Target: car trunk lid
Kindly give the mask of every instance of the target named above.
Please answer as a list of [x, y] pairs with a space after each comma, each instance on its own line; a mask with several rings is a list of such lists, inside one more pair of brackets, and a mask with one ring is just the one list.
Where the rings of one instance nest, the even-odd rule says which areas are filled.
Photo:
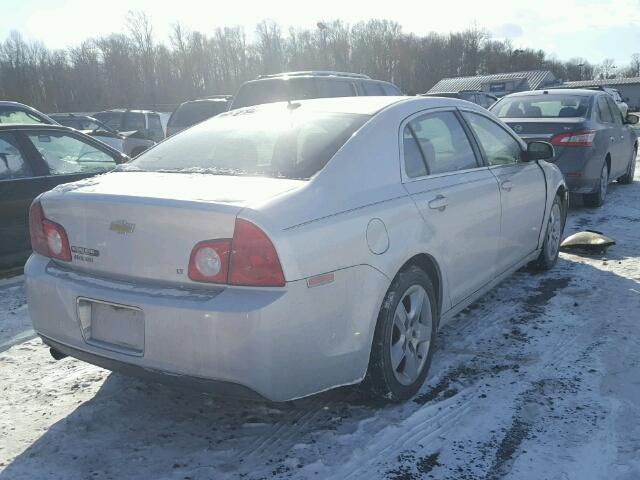
[[[581, 117], [565, 117], [561, 118], [501, 118], [508, 125], [525, 141], [543, 141], [550, 142], [554, 136], [560, 134], [580, 131], [585, 129], [585, 119]], [[565, 147], [555, 145], [556, 159], [560, 157], [564, 153]]]
[[233, 237], [236, 216], [241, 209], [250, 204], [265, 201], [274, 196], [304, 185], [305, 181], [267, 178], [173, 173], [139, 172], [116, 172], [57, 187], [41, 198], [45, 216], [65, 228], [72, 251], [72, 261], [65, 265], [69, 268], [111, 278], [141, 280], [168, 283], [195, 283], [188, 279], [187, 270], [191, 250], [199, 241]]

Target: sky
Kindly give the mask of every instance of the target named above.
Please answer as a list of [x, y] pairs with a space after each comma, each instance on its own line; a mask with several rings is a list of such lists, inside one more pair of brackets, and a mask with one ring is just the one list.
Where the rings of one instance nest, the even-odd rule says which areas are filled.
[[286, 27], [315, 28], [317, 21], [339, 19], [351, 24], [373, 18], [382, 18], [396, 21], [402, 25], [403, 31], [423, 35], [432, 31], [443, 33], [462, 30], [474, 25], [488, 30], [498, 39], [509, 38], [516, 48], [528, 47], [542, 49], [562, 60], [583, 56], [594, 64], [611, 57], [621, 66], [627, 64], [632, 54], [640, 51], [640, 0], [546, 0], [526, 1], [514, 0], [478, 1], [448, 0], [438, 2], [407, 0], [398, 3], [386, 1], [334, 0], [311, 1], [305, 0], [238, 0], [225, 2], [188, 0], [107, 0], [103, 2], [82, 0], [0, 0], [0, 39], [4, 39], [13, 30], [20, 31], [27, 39], [43, 41], [49, 48], [63, 48], [76, 45], [86, 38], [126, 31], [125, 18], [129, 10], [142, 10], [152, 18], [156, 40], [166, 43], [172, 25], [179, 22], [183, 27], [207, 33], [220, 26], [242, 25], [250, 34], [262, 19], [271, 19]]

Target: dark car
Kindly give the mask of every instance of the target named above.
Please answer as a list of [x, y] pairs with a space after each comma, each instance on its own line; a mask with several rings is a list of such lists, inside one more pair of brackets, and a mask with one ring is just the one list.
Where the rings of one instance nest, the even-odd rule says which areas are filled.
[[433, 96], [453, 98], [457, 98], [477, 104], [487, 109], [499, 99], [495, 96], [485, 92], [477, 90], [464, 90], [457, 92], [450, 92], [430, 93], [422, 94], [425, 96]]
[[291, 100], [336, 97], [367, 96], [398, 96], [402, 94], [398, 87], [391, 83], [372, 79], [366, 75], [351, 73], [327, 71], [305, 71], [301, 72], [289, 72], [271, 75], [263, 75], [242, 85], [234, 97], [230, 109], [235, 109], [260, 104]]
[[571, 193], [583, 194], [584, 203], [588, 206], [600, 206], [604, 202], [609, 182], [617, 179], [620, 184], [632, 183], [634, 174], [638, 144], [636, 130], [630, 126], [640, 119], [631, 113], [624, 118], [611, 96], [602, 91], [569, 89], [551, 89], [515, 93], [504, 97], [489, 109], [504, 121], [525, 140], [542, 140], [550, 142], [555, 148], [554, 161], [563, 173]]
[[104, 123], [113, 129], [119, 132], [131, 132], [135, 131], [139, 132], [154, 142], [158, 142], [165, 138], [165, 134], [159, 113], [154, 111], [142, 110], [116, 109], [112, 109], [95, 113], [93, 117]]
[[170, 136], [184, 129], [228, 110], [230, 98], [230, 96], [222, 96], [218, 98], [211, 98], [194, 100], [185, 102], [179, 105], [170, 116], [167, 125], [167, 136]]
[[45, 125], [28, 124], [24, 125], [0, 125], [0, 240], [0, 268], [6, 268], [24, 261], [30, 253], [30, 247], [28, 223], [28, 210], [33, 199], [41, 193], [61, 184], [71, 182], [113, 169], [118, 164], [128, 160], [127, 156], [92, 138], [70, 128], [57, 125]]
[[56, 121], [39, 111], [27, 105], [21, 103], [10, 101], [0, 101], [0, 124], [56, 124]]

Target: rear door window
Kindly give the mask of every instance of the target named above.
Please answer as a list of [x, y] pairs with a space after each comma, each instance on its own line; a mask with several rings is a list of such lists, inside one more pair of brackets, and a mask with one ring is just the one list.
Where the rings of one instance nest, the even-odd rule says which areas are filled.
[[623, 122], [622, 113], [617, 105], [614, 100], [610, 97], [609, 98], [605, 97], [610, 110], [614, 123], [615, 123], [619, 126], [623, 125]]
[[38, 151], [49, 168], [50, 175], [64, 175], [78, 173], [95, 173], [110, 170], [116, 167], [115, 159], [91, 144], [65, 133], [54, 131], [43, 131], [41, 132], [27, 132], [27, 137]]
[[21, 151], [14, 135], [8, 132], [0, 132], [0, 180], [6, 180], [31, 177], [33, 173]]
[[142, 130], [146, 129], [145, 118], [144, 114], [137, 112], [126, 112], [122, 128], [125, 131]]
[[149, 130], [151, 133], [154, 140], [158, 141], [164, 138], [164, 132], [160, 118], [159, 114], [149, 114], [148, 116], [149, 126]]
[[608, 105], [607, 100], [604, 95], [600, 95], [597, 100], [597, 104], [598, 116], [601, 122], [608, 123], [614, 123], [614, 120]]
[[450, 172], [474, 168], [478, 166], [475, 156], [466, 134], [456, 115], [452, 112], [440, 112], [421, 116], [410, 121], [405, 128], [403, 135], [405, 158], [405, 171], [408, 177], [416, 177], [426, 174], [417, 159], [419, 153], [423, 159], [429, 174], [434, 174]]

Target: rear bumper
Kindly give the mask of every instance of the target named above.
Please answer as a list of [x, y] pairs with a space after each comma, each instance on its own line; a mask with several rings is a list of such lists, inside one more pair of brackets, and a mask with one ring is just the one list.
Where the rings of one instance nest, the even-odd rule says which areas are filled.
[[[171, 383], [193, 383], [215, 393], [243, 397], [260, 396], [273, 401], [284, 401], [305, 396], [338, 386], [360, 382], [365, 375], [379, 307], [389, 283], [388, 279], [372, 267], [358, 266], [336, 271], [334, 283], [308, 289], [305, 280], [290, 282], [280, 289], [215, 288], [204, 290], [180, 290], [175, 288], [142, 286], [132, 283], [103, 279], [62, 269], [40, 255], [33, 254], [25, 266], [25, 282], [29, 310], [35, 331], [51, 346], [70, 355], [107, 368]], [[88, 343], [84, 340], [77, 313], [77, 297], [136, 307], [144, 312], [144, 351], [138, 356]]]
[[598, 153], [594, 148], [570, 147], [564, 147], [555, 162], [562, 172], [570, 192], [572, 193], [585, 194], [593, 193], [598, 190], [601, 170], [604, 160], [604, 156]]

